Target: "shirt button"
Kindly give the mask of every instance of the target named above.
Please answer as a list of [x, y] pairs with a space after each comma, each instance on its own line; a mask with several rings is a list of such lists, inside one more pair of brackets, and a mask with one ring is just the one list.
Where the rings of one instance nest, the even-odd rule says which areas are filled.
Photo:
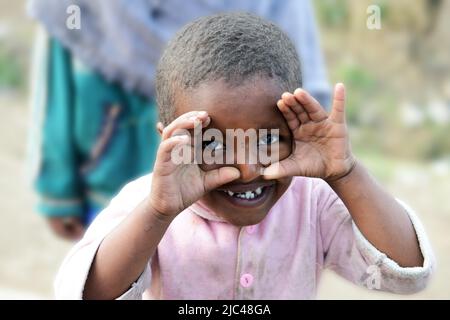
[[255, 232], [256, 228], [256, 227], [255, 225], [251, 225], [251, 226], [246, 227], [246, 230], [248, 234], [253, 234]]
[[243, 274], [240, 279], [240, 284], [245, 288], [250, 287], [252, 285], [253, 281], [253, 276], [250, 274]]

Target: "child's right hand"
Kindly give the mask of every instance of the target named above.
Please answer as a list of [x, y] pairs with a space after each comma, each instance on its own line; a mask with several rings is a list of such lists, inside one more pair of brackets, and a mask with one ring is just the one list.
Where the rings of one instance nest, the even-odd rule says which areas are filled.
[[151, 207], [158, 213], [167, 217], [173, 217], [199, 199], [208, 192], [222, 185], [239, 178], [240, 174], [239, 169], [232, 167], [223, 167], [206, 172], [200, 169], [198, 165], [193, 163], [187, 164], [176, 164], [172, 159], [172, 150], [178, 146], [185, 145], [193, 151], [190, 137], [186, 135], [175, 135], [177, 130], [183, 129], [186, 130], [193, 129], [197, 125], [201, 125], [205, 127], [209, 124], [210, 118], [206, 112], [193, 111], [182, 115], [169, 124], [162, 132], [162, 141], [158, 150], [153, 172], [151, 193], [149, 197]]

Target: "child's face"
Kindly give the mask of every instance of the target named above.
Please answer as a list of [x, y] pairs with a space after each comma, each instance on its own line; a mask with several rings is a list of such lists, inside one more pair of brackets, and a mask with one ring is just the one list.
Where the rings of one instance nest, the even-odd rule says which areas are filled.
[[[277, 149], [280, 161], [291, 154], [292, 142], [291, 133], [284, 118], [275, 104], [281, 96], [283, 92], [272, 79], [255, 77], [246, 81], [241, 85], [232, 88], [223, 80], [208, 82], [193, 90], [184, 92], [175, 99], [175, 117], [191, 111], [206, 111], [211, 118], [211, 122], [205, 129], [213, 128], [220, 130], [225, 140], [227, 129], [257, 130], [262, 129], [279, 129], [279, 136], [258, 136], [258, 147]], [[231, 224], [242, 226], [257, 224], [264, 218], [272, 207], [288, 188], [291, 181], [291, 177], [274, 180], [265, 180], [261, 175], [261, 170], [265, 166], [258, 161], [235, 161], [231, 164], [200, 164], [201, 169], [206, 171], [218, 168], [222, 166], [233, 166], [240, 170], [240, 178], [206, 194], [200, 201]], [[226, 141], [216, 141], [211, 145], [215, 149], [227, 148]], [[236, 142], [234, 148], [238, 154], [237, 148], [248, 148], [247, 142], [243, 147]], [[203, 141], [203, 145], [208, 146], [208, 142]]]

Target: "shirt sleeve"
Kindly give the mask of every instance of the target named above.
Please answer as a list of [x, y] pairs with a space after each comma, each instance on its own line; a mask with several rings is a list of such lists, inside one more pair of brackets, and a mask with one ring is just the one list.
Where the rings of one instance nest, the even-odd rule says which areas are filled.
[[323, 267], [331, 269], [343, 277], [352, 282], [370, 289], [378, 290], [401, 294], [412, 294], [425, 288], [429, 281], [433, 272], [435, 261], [428, 238], [420, 221], [412, 209], [402, 202], [397, 200], [405, 209], [413, 225], [424, 260], [423, 267], [402, 267], [370, 243], [361, 233], [352, 219], [348, 210], [342, 201], [332, 190], [329, 186], [324, 183], [319, 189], [319, 193], [323, 198], [319, 206], [321, 212], [319, 218], [320, 230], [323, 252]]
[[[108, 207], [102, 211], [90, 226], [83, 237], [70, 251], [64, 260], [59, 270], [55, 280], [55, 297], [58, 299], [82, 299], [84, 287], [93, 261], [99, 247], [104, 238], [116, 227], [120, 224], [140, 201], [140, 197], [143, 188], [142, 184], [132, 182], [123, 188], [121, 192], [113, 199]], [[142, 299], [142, 295], [151, 283], [151, 259], [150, 259], [141, 275], [124, 294], [117, 298], [118, 300], [134, 299]]]
[[38, 210], [41, 214], [48, 216], [82, 216], [84, 207], [82, 184], [79, 172], [79, 162], [73, 128], [75, 122], [73, 87], [73, 73], [70, 53], [62, 47], [58, 41], [39, 34], [41, 43], [37, 45], [35, 59], [42, 60], [33, 62], [44, 67], [39, 70], [35, 67], [33, 96], [31, 106], [34, 120], [31, 125], [30, 144], [34, 149], [31, 153], [33, 183], [36, 190], [39, 195]]

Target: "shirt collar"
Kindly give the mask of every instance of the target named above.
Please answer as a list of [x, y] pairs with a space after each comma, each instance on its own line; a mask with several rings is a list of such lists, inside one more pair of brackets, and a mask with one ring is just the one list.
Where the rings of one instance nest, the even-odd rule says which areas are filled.
[[210, 209], [200, 200], [198, 200], [198, 201], [192, 204], [189, 208], [191, 210], [196, 214], [205, 219], [218, 222], [226, 222], [226, 220], [221, 217], [218, 216], [215, 212]]

